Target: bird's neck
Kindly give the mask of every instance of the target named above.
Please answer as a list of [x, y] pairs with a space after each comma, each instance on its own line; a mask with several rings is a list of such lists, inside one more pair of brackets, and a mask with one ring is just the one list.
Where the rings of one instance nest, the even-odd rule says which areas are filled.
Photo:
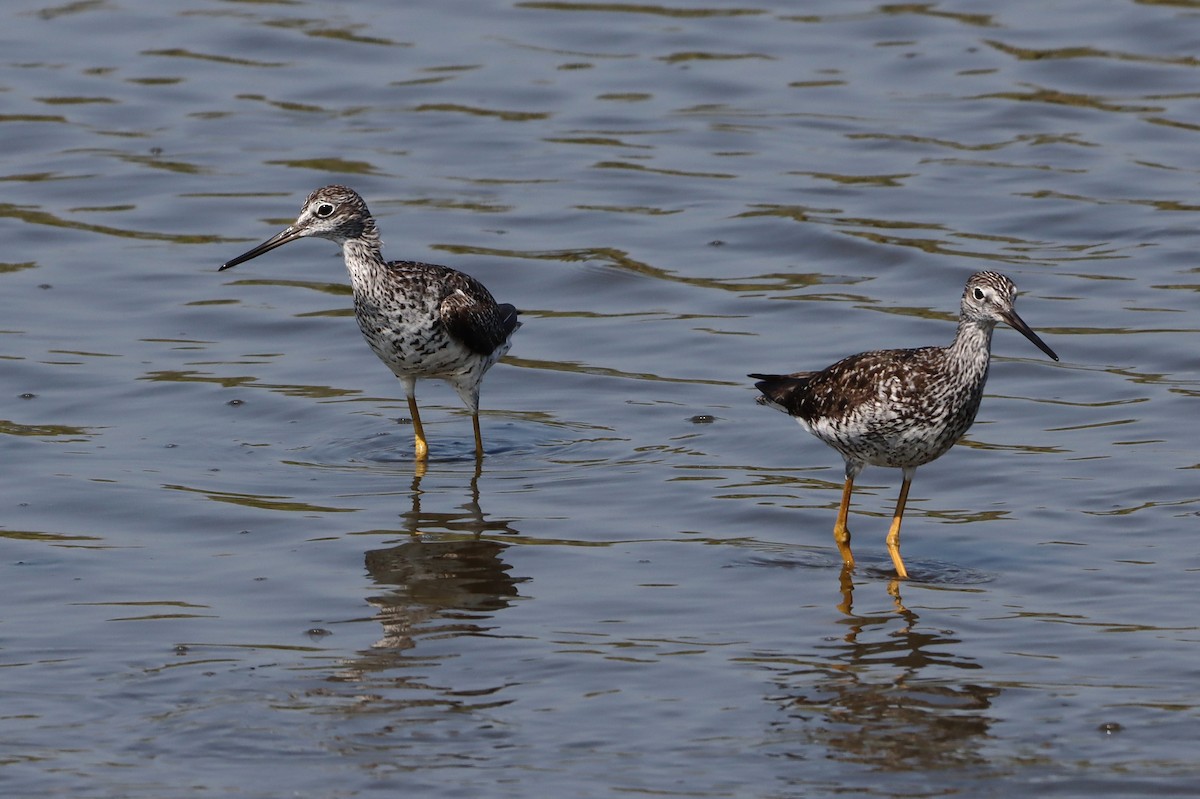
[[371, 281], [379, 271], [387, 268], [381, 252], [381, 243], [377, 232], [372, 228], [359, 237], [344, 240], [341, 244], [345, 263], [353, 283], [358, 286]]
[[986, 379], [990, 357], [991, 338], [996, 324], [972, 319], [960, 319], [954, 341], [947, 349], [948, 357], [959, 363], [963, 371], [975, 373], [982, 379]]

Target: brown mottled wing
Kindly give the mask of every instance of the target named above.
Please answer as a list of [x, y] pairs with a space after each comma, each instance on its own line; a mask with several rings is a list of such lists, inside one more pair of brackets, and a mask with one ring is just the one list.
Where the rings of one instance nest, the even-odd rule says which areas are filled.
[[923, 383], [928, 377], [927, 360], [938, 348], [926, 348], [870, 351], [849, 356], [818, 372], [803, 372], [790, 375], [750, 375], [764, 379], [755, 385], [763, 394], [763, 402], [807, 421], [825, 418], [845, 418], [862, 406], [879, 404], [881, 388], [900, 377], [904, 382], [918, 384], [912, 393], [919, 396], [924, 392]]
[[516, 308], [510, 304], [497, 304], [492, 296], [482, 284], [465, 274], [455, 272], [455, 278], [452, 282], [452, 291], [444, 297], [440, 305], [440, 315], [447, 332], [465, 345], [472, 351], [481, 355], [489, 355], [504, 343], [520, 324]]

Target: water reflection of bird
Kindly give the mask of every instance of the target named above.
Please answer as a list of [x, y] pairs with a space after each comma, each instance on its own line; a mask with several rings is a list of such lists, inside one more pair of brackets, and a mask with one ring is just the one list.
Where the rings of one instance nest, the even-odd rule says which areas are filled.
[[854, 566], [847, 515], [855, 478], [867, 464], [902, 469], [902, 484], [886, 544], [899, 577], [909, 576], [899, 553], [899, 532], [914, 469], [941, 456], [952, 447], [974, 422], [988, 373], [992, 333], [997, 323], [1003, 320], [1057, 362], [1058, 356], [1024, 323], [1015, 310], [1015, 284], [1003, 274], [984, 271], [972, 275], [965, 285], [956, 337], [949, 346], [869, 351], [845, 358], [822, 370], [784, 375], [751, 374], [761, 394], [757, 401], [793, 416], [806, 430], [841, 453], [845, 462], [845, 482], [833, 536], [847, 568]]
[[[409, 664], [410, 651], [424, 638], [481, 635], [487, 631], [490, 619], [520, 597], [518, 586], [529, 578], [513, 576], [504, 554], [510, 543], [485, 538], [484, 534], [519, 535], [507, 520], [489, 518], [480, 506], [480, 465], [476, 462], [466, 502], [449, 511], [422, 510], [422, 499], [447, 499], [456, 493], [440, 487], [426, 492], [421, 482], [443, 476], [461, 477], [461, 470], [448, 469], [431, 475], [420, 463], [412, 481], [412, 509], [400, 513], [404, 523], [395, 529], [369, 531], [373, 535], [387, 535], [391, 545], [368, 550], [363, 558], [375, 590], [365, 600], [376, 609], [376, 617], [384, 636], [341, 669], [340, 679], [364, 683], [373, 674], [392, 674]], [[407, 686], [420, 694], [414, 704], [443, 701], [457, 704], [461, 699], [427, 696], [441, 690], [420, 681]], [[386, 678], [382, 682], [391, 687], [405, 680]]]
[[977, 768], [988, 764], [986, 748], [995, 719], [994, 706], [1003, 690], [980, 677], [982, 666], [974, 654], [979, 645], [967, 646], [956, 632], [941, 625], [923, 624], [918, 614], [905, 607], [900, 596], [900, 579], [890, 580], [888, 588], [892, 607], [886, 607], [872, 588], [867, 610], [853, 610], [853, 582], [846, 570], [842, 573], [840, 616], [814, 651], [782, 651], [761, 659], [771, 682], [768, 700], [782, 709], [786, 719], [772, 723], [772, 736], [783, 743], [795, 740], [785, 733], [792, 728], [803, 733], [805, 740], [816, 741], [832, 761], [867, 766], [885, 775], [893, 796], [910, 776], [918, 783], [923, 775], [940, 769]]
[[381, 253], [381, 242], [376, 223], [360, 195], [345, 186], [330, 185], [310, 193], [294, 223], [270, 239], [220, 266], [226, 270], [292, 241], [313, 236], [339, 243], [354, 288], [355, 312], [359, 327], [371, 348], [403, 383], [414, 429], [416, 460], [428, 458], [428, 448], [415, 397], [415, 385], [418, 378], [437, 378], [449, 382], [472, 413], [476, 458], [483, 456], [479, 419], [479, 390], [484, 373], [510, 350], [512, 336], [520, 324], [515, 306], [498, 303], [478, 280], [446, 266], [404, 261], [385, 262]]
[[390, 548], [368, 551], [365, 557], [367, 570], [378, 585], [392, 587], [392, 595], [371, 599], [372, 604], [391, 608], [411, 617], [413, 608], [422, 607], [426, 613], [416, 615], [430, 617], [452, 611], [496, 611], [507, 607], [518, 594], [517, 584], [522, 581], [508, 574], [512, 567], [504, 562], [501, 556], [510, 545], [491, 539], [436, 540], [416, 539]]
[[466, 512], [449, 511], [431, 511], [423, 507], [424, 490], [421, 486], [427, 474], [427, 465], [417, 464], [411, 483], [411, 509], [401, 514], [405, 522], [405, 530], [412, 535], [422, 535], [427, 533], [443, 531], [460, 535], [467, 534], [479, 538], [485, 534], [504, 535], [519, 535], [518, 531], [512, 527], [509, 521], [502, 519], [489, 519], [481, 507], [479, 482], [482, 475], [482, 464], [476, 460], [469, 484], [469, 500], [457, 508]]
[[[386, 673], [405, 667], [409, 652], [422, 639], [486, 634], [488, 619], [511, 604], [519, 596], [518, 585], [527, 579], [512, 576], [503, 555], [509, 544], [475, 537], [452, 539], [416, 537], [394, 546], [365, 552], [365, 567], [378, 592], [365, 600], [376, 609], [375, 619], [382, 628], [382, 637], [340, 670], [340, 679], [363, 682], [369, 674]], [[439, 689], [428, 685], [409, 685], [419, 694], [414, 704], [428, 704]], [[398, 687], [389, 680], [383, 681], [391, 687]]]
[[374, 583], [387, 591], [366, 600], [375, 607], [385, 635], [367, 659], [375, 665], [359, 664], [363, 669], [394, 668], [396, 654], [412, 647], [420, 635], [471, 634], [484, 631], [477, 622], [508, 606], [519, 595], [518, 585], [528, 579], [511, 576], [511, 567], [502, 557], [509, 544], [481, 537], [486, 533], [518, 535], [507, 520], [489, 520], [480, 505], [478, 463], [470, 483], [469, 501], [460, 506], [463, 512], [433, 512], [422, 508], [422, 481], [428, 477], [421, 468], [413, 478], [411, 495], [412, 509], [403, 513], [405, 541], [397, 545], [365, 552], [365, 566]]

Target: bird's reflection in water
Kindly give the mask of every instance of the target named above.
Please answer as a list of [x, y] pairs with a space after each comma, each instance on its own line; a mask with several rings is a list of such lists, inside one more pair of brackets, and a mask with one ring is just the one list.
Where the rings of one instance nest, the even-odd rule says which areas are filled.
[[411, 509], [401, 514], [404, 524], [395, 536], [405, 538], [401, 544], [365, 552], [366, 571], [381, 592], [366, 598], [376, 610], [384, 635], [368, 652], [363, 652], [343, 677], [403, 667], [414, 661], [412, 650], [422, 638], [485, 634], [492, 627], [488, 620], [519, 596], [518, 585], [528, 578], [514, 577], [503, 555], [509, 544], [482, 537], [486, 534], [518, 535], [508, 521], [490, 520], [481, 508], [479, 487], [480, 471], [478, 464], [469, 482], [469, 500], [452, 511], [436, 511], [423, 508], [423, 501], [447, 499], [451, 492], [440, 490], [427, 498], [421, 486], [427, 471], [420, 464], [412, 482]]
[[[470, 534], [477, 538], [485, 534], [519, 535], [506, 520], [489, 520], [481, 508], [479, 483], [482, 475], [482, 462], [477, 460], [474, 464], [474, 469], [469, 481], [469, 499], [455, 511], [441, 512], [423, 509], [424, 492], [421, 486], [428, 472], [427, 464], [416, 462], [410, 491], [411, 509], [400, 514], [405, 523], [405, 531], [414, 535], [440, 532]], [[441, 492], [438, 496], [449, 496], [449, 492]]]
[[789, 738], [798, 734], [804, 739], [803, 748], [818, 742], [828, 747], [832, 758], [898, 772], [987, 765], [981, 750], [994, 720], [988, 712], [1001, 689], [964, 679], [963, 671], [976, 672], [983, 667], [972, 659], [955, 653], [962, 643], [953, 632], [921, 625], [919, 616], [904, 604], [898, 579], [888, 585], [889, 608], [877, 612], [854, 611], [854, 582], [849, 569], [841, 574], [839, 632], [817, 647], [817, 656], [792, 656], [792, 668], [779, 671], [773, 678], [780, 693], [773, 698], [786, 713], [786, 721], [780, 721], [775, 732]]

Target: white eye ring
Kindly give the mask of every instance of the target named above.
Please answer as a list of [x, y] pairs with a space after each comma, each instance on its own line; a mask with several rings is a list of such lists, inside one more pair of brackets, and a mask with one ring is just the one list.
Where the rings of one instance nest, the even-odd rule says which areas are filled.
[[317, 206], [315, 213], [319, 218], [326, 218], [332, 215], [335, 209], [334, 205], [330, 203], [322, 203]]

